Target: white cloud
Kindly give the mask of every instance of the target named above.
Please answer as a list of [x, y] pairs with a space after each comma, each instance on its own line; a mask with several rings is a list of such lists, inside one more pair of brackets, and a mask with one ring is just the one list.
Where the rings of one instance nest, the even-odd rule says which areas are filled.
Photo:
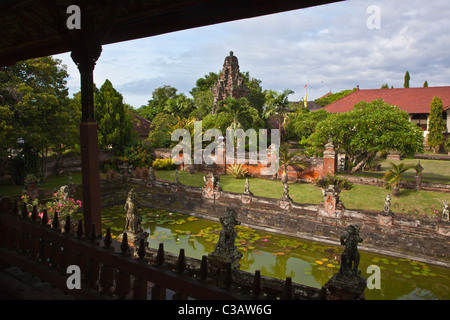
[[[186, 94], [194, 87], [197, 79], [212, 71], [217, 72], [222, 68], [223, 60], [231, 49], [239, 59], [241, 71], [249, 71], [251, 76], [262, 80], [263, 88], [281, 91], [289, 87], [296, 92], [290, 99], [301, 99], [304, 95], [304, 85], [308, 83], [308, 99], [315, 99], [330, 91], [334, 92], [352, 88], [359, 84], [361, 88], [379, 88], [384, 82], [399, 88], [403, 85], [403, 76], [407, 69], [411, 75], [411, 86], [421, 86], [426, 79], [431, 86], [449, 85], [450, 63], [448, 48], [450, 41], [450, 8], [445, 0], [428, 1], [425, 6], [421, 0], [408, 1], [390, 0], [368, 1], [354, 0], [277, 14], [225, 23], [105, 46], [96, 67], [94, 75], [96, 84], [100, 85], [108, 78], [123, 95], [126, 101], [136, 107], [146, 103], [154, 89], [163, 85], [171, 85]], [[69, 67], [68, 71], [72, 78], [68, 81], [71, 92], [79, 91], [79, 80], [78, 71], [68, 55], [59, 55]], [[380, 29], [368, 29], [366, 21], [369, 16], [366, 9], [370, 5], [380, 6]]]

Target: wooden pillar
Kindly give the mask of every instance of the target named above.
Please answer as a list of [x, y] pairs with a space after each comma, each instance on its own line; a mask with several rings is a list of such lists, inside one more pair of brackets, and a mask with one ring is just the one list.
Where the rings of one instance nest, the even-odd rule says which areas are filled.
[[80, 127], [81, 162], [82, 168], [82, 187], [85, 234], [89, 236], [93, 224], [95, 225], [96, 235], [102, 235], [101, 218], [99, 172], [98, 155], [98, 145], [97, 124], [94, 117], [94, 88], [93, 73], [95, 64], [101, 53], [102, 49], [100, 42], [93, 29], [93, 24], [92, 19], [85, 15], [79, 35], [74, 43], [71, 56], [80, 71], [81, 85], [82, 117]]

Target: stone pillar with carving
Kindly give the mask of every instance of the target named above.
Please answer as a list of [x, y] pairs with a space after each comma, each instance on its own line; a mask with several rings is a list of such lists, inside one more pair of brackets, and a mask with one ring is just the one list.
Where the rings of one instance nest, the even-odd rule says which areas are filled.
[[219, 175], [213, 174], [214, 173], [210, 173], [206, 176], [204, 176], [204, 180], [205, 184], [203, 188], [202, 189], [202, 196], [203, 198], [216, 200], [220, 198], [221, 192], [222, 190], [220, 186], [220, 180]]
[[337, 218], [343, 215], [344, 211], [345, 211], [345, 207], [339, 196], [341, 191], [339, 186], [330, 185], [325, 189], [321, 189], [324, 197], [324, 201], [318, 205], [318, 215], [331, 218]]
[[332, 175], [334, 175], [334, 174], [336, 170], [336, 151], [334, 150], [334, 146], [330, 138], [328, 142], [325, 146], [324, 156], [323, 157], [323, 163], [322, 176], [326, 176], [328, 173]]

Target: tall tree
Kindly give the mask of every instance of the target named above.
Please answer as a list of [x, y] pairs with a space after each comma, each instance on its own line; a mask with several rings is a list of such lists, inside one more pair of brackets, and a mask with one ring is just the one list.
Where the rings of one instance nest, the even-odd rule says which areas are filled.
[[152, 99], [148, 100], [147, 105], [142, 106], [137, 109], [136, 113], [145, 118], [151, 121], [158, 113], [164, 112], [164, 109], [168, 101], [177, 97], [177, 89], [169, 85], [165, 85], [155, 89], [152, 94]]
[[426, 79], [423, 85], [423, 87], [428, 87], [428, 83]]
[[121, 94], [115, 90], [111, 82], [107, 79], [95, 95], [95, 115], [98, 126], [98, 132], [99, 146], [102, 148], [113, 149], [114, 153], [119, 155], [123, 154], [125, 148], [131, 144], [134, 140], [132, 126], [132, 122], [123, 103], [123, 98]]
[[188, 98], [183, 94], [179, 94], [174, 98], [168, 99], [164, 107], [163, 112], [170, 114], [175, 117], [187, 118], [194, 109], [194, 102], [192, 99]]
[[410, 86], [409, 81], [410, 83], [410, 75], [408, 71], [406, 71], [404, 78], [404, 88], [409, 88]]
[[438, 148], [444, 141], [445, 122], [443, 118], [443, 105], [442, 101], [440, 97], [435, 96], [432, 101], [430, 105], [430, 111], [428, 125], [428, 129], [427, 144], [434, 149], [434, 153], [436, 153]]
[[347, 171], [355, 172], [376, 155], [377, 152], [395, 150], [405, 155], [410, 156], [423, 150], [423, 134], [417, 125], [410, 122], [408, 113], [395, 106], [392, 106], [379, 99], [369, 102], [362, 102], [355, 104], [354, 109], [344, 113], [340, 113], [332, 114], [324, 120], [317, 124], [315, 132], [310, 136], [308, 140], [312, 146], [316, 148], [324, 145], [331, 136], [333, 144], [344, 151], [350, 160], [349, 166], [353, 165], [353, 168], [348, 167]]
[[294, 139], [302, 143], [315, 131], [318, 123], [326, 119], [330, 114], [330, 113], [323, 109], [320, 109], [312, 112], [307, 109], [303, 107], [297, 112], [289, 115], [289, 120], [286, 129], [288, 139]]
[[[67, 67], [61, 64], [61, 60], [50, 57], [44, 57], [19, 62], [12, 66], [0, 68], [0, 109], [3, 116], [0, 124], [6, 131], [2, 136], [0, 149], [4, 151], [9, 148], [20, 148], [26, 145], [27, 154], [39, 154], [41, 159], [46, 158], [50, 151], [60, 152], [68, 147], [76, 140], [77, 132], [76, 127], [79, 120], [76, 108], [72, 108], [68, 94], [68, 90], [66, 86], [66, 79], [68, 78]], [[44, 177], [46, 161], [41, 161], [40, 174]], [[23, 143], [19, 145], [10, 145], [18, 140]], [[22, 172], [24, 174], [38, 172]], [[13, 131], [9, 130], [13, 126]]]

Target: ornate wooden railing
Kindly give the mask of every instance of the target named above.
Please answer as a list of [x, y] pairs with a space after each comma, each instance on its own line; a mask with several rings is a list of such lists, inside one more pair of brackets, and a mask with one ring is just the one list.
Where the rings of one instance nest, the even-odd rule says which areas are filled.
[[[109, 228], [103, 238], [84, 235], [81, 219], [75, 228], [69, 217], [64, 224], [60, 222], [57, 215], [53, 217], [50, 225], [46, 210], [40, 219], [35, 208], [30, 215], [25, 205], [20, 211], [16, 202], [12, 210], [0, 212], [0, 259], [3, 265], [14, 265], [73, 296], [80, 299], [166, 299], [168, 291], [172, 293], [172, 299], [185, 299], [189, 297], [196, 299], [290, 299], [294, 298], [307, 299], [326, 299], [326, 289], [317, 289], [292, 283], [289, 277], [285, 281], [274, 279], [270, 281], [260, 275], [258, 271], [251, 275], [225, 268], [218, 276], [212, 272], [206, 257], [194, 263], [182, 253], [175, 258], [173, 254], [158, 250], [147, 248], [144, 239], [135, 250], [129, 247], [125, 233], [121, 244], [112, 241]], [[81, 289], [70, 289], [67, 285], [68, 274], [66, 269], [72, 265], [79, 266], [81, 273]]]

